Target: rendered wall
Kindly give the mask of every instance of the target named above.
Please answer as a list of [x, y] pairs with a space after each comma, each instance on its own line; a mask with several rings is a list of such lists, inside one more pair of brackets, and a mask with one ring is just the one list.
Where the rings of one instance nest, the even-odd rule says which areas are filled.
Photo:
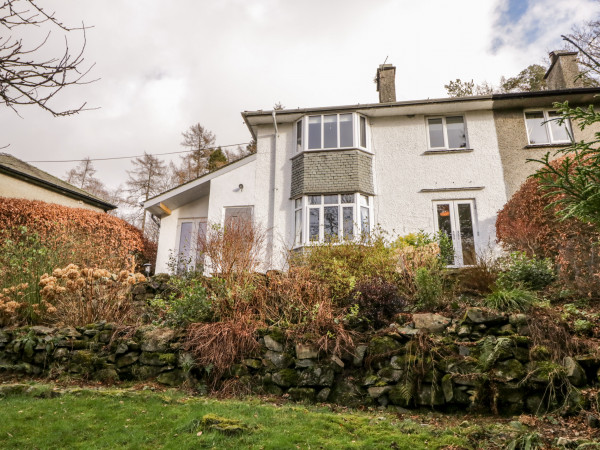
[[[470, 152], [428, 153], [426, 117], [422, 115], [376, 118], [371, 120], [372, 146], [374, 150], [375, 188], [375, 222], [394, 237], [423, 229], [427, 232], [434, 232], [433, 200], [475, 199], [477, 225], [476, 250], [481, 252], [494, 247], [496, 214], [506, 201], [501, 165], [493, 119], [492, 111], [472, 111], [464, 113]], [[470, 188], [484, 188], [479, 190], [466, 190], [431, 192], [423, 193], [421, 189], [450, 189]]]
[[32, 200], [36, 200], [72, 207], [82, 208], [99, 212], [104, 212], [104, 210], [75, 199], [13, 177], [0, 173], [0, 196], [10, 198], [18, 198]]
[[[224, 208], [230, 206], [254, 206], [255, 200], [255, 160], [212, 179], [210, 183], [210, 194], [197, 199], [173, 210], [171, 214], [162, 218], [161, 222], [158, 248], [157, 252], [156, 273], [169, 271], [168, 265], [170, 257], [174, 254], [177, 247], [178, 231], [178, 225], [182, 219], [191, 219], [206, 218], [209, 224], [222, 224], [223, 220]], [[239, 184], [243, 184], [243, 189], [239, 188]]]
[[[558, 150], [565, 147], [565, 145], [553, 145], [529, 146], [523, 109], [506, 109], [494, 111], [494, 118], [502, 164], [504, 168], [504, 175], [506, 187], [506, 195], [509, 200], [526, 180], [528, 176], [535, 172], [542, 165], [534, 162], [527, 162], [527, 159], [539, 159], [549, 152], [553, 154]], [[600, 126], [596, 125], [581, 131], [575, 126], [573, 130], [575, 141], [583, 140], [587, 141], [593, 139], [595, 131], [600, 131]], [[552, 104], [548, 104], [546, 108], [551, 108]]]

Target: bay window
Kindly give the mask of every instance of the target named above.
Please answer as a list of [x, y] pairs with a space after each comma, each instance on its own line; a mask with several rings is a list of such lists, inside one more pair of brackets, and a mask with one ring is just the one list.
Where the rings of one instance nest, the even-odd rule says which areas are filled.
[[[369, 233], [371, 228], [371, 209], [369, 197], [359, 194], [326, 194], [324, 195], [311, 195], [299, 198], [294, 200], [294, 225], [295, 229], [294, 246], [300, 246], [313, 242], [335, 242], [353, 239], [357, 236]], [[306, 235], [307, 239], [302, 238]]]
[[328, 114], [307, 116], [296, 122], [296, 151], [348, 148], [367, 148], [367, 121], [365, 117], [355, 113], [342, 113], [338, 114]]

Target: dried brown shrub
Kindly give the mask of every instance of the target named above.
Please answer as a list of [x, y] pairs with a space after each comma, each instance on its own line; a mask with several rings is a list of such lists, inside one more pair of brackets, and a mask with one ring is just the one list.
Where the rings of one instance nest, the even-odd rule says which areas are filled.
[[566, 356], [574, 355], [580, 344], [569, 330], [568, 324], [564, 322], [556, 311], [546, 308], [534, 307], [529, 311], [527, 322], [533, 344], [531, 348], [538, 346], [543, 346], [548, 349], [553, 360], [560, 361]]
[[134, 323], [137, 315], [132, 303], [130, 293], [131, 286], [137, 283], [145, 281], [145, 277], [141, 274], [126, 270], [122, 270], [118, 275], [112, 273], [105, 269], [89, 268], [80, 268], [73, 263], [63, 268], [56, 268], [51, 275], [45, 274], [41, 277], [40, 282], [42, 301], [40, 309], [49, 304], [44, 310], [38, 311], [39, 316], [62, 325], [73, 326], [82, 326], [102, 320], [123, 324]]
[[353, 351], [354, 345], [352, 337], [353, 333], [345, 329], [343, 321], [347, 309], [335, 305], [327, 288], [310, 268], [303, 266], [292, 266], [287, 273], [271, 272], [267, 275], [267, 282], [261, 285], [255, 293], [257, 312], [263, 321], [284, 325], [288, 328], [290, 333], [300, 340], [307, 339], [312, 340], [322, 350], [339, 356]]
[[3, 230], [5, 239], [21, 239], [21, 229], [25, 226], [30, 233], [37, 233], [43, 243], [50, 245], [59, 253], [61, 246], [70, 248], [69, 261], [61, 261], [64, 265], [71, 263], [89, 267], [104, 267], [114, 271], [129, 267], [132, 256], [136, 256], [139, 263], [153, 260], [157, 246], [145, 239], [140, 230], [124, 221], [108, 214], [80, 208], [74, 208], [40, 201], [0, 197], [0, 230]]
[[555, 200], [539, 191], [539, 182], [530, 177], [499, 212], [496, 225], [498, 241], [509, 251], [525, 251], [530, 258], [534, 255], [543, 258], [551, 258], [558, 268], [559, 281], [568, 288], [576, 290], [579, 294], [591, 297], [600, 297], [600, 254], [599, 249], [600, 233], [592, 224], [583, 222], [575, 218], [561, 220], [557, 215], [556, 206], [548, 206]]
[[184, 343], [184, 349], [192, 353], [197, 363], [204, 368], [211, 368], [210, 373], [213, 382], [217, 381], [228, 368], [245, 357], [250, 357], [258, 350], [259, 346], [255, 332], [255, 323], [241, 317], [214, 323], [198, 323], [192, 324], [188, 327], [186, 339]]

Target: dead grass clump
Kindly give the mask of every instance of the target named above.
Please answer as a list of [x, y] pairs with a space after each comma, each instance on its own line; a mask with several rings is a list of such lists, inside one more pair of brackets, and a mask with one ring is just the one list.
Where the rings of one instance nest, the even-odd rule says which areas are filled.
[[497, 259], [490, 255], [477, 255], [476, 264], [468, 267], [461, 268], [458, 272], [458, 278], [460, 290], [465, 294], [480, 295], [486, 295], [492, 292], [495, 283], [498, 277], [500, 271], [500, 267]]
[[239, 318], [213, 323], [194, 323], [189, 326], [183, 347], [193, 355], [198, 365], [209, 371], [214, 384], [228, 368], [243, 358], [248, 358], [255, 354], [259, 347], [255, 332], [257, 326], [252, 322]]
[[546, 348], [550, 354], [553, 361], [560, 361], [566, 356], [574, 354], [580, 345], [570, 333], [567, 323], [561, 319], [557, 312], [547, 308], [535, 307], [529, 311], [527, 322], [532, 340], [532, 349], [538, 346], [542, 346]]

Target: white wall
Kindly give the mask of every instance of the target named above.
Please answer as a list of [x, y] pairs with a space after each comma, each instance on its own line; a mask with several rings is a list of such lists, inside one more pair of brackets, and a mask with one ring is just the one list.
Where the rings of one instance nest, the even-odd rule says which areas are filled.
[[[475, 199], [479, 252], [489, 245], [494, 246], [496, 213], [506, 201], [502, 169], [492, 111], [472, 111], [465, 114], [469, 147], [474, 151], [469, 153], [423, 154], [428, 148], [426, 118], [422, 115], [379, 118], [371, 120], [376, 194], [374, 205], [376, 222], [385, 230], [396, 236], [403, 235], [423, 229], [427, 232], [434, 232], [433, 200]], [[422, 193], [420, 189], [457, 188], [483, 186], [483, 190]]]
[[272, 268], [281, 269], [285, 267], [287, 252], [291, 247], [293, 239], [293, 207], [290, 199], [292, 164], [291, 160], [293, 145], [292, 139], [293, 133], [293, 124], [278, 124], [278, 136], [275, 136], [273, 125], [257, 127], [256, 190], [256, 217], [263, 221], [267, 234], [267, 253], [265, 257], [268, 265]]
[[[169, 272], [169, 259], [175, 252], [177, 247], [178, 225], [181, 219], [206, 218], [209, 224], [222, 224], [224, 207], [231, 206], [255, 206], [255, 160], [244, 165], [216, 177], [210, 181], [210, 194], [172, 210], [171, 214], [162, 218], [161, 221], [158, 250], [157, 251], [156, 272]], [[240, 184], [244, 185], [243, 190], [238, 189]]]
[[173, 210], [171, 214], [162, 218], [160, 224], [159, 242], [157, 252], [157, 256], [155, 273], [165, 272], [169, 272], [169, 260], [175, 253], [177, 246], [177, 238], [179, 219], [204, 218], [208, 217], [209, 205], [209, 196], [204, 196], [181, 207]]

